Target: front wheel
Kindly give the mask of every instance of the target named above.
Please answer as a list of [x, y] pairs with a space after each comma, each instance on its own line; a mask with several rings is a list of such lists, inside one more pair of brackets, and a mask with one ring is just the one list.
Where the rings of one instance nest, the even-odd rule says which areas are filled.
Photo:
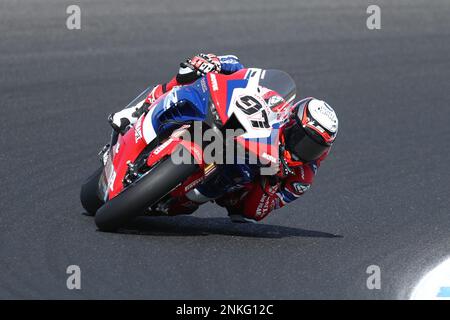
[[99, 184], [99, 180], [103, 171], [103, 167], [98, 168], [84, 183], [81, 188], [80, 195], [81, 204], [88, 214], [89, 215], [94, 216], [99, 208], [104, 204], [103, 200], [99, 197], [98, 192]]
[[162, 198], [199, 169], [195, 163], [189, 164], [174, 164], [170, 157], [157, 164], [149, 173], [147, 173], [144, 177], [132, 184], [120, 194], [105, 203], [96, 213], [95, 222], [100, 231], [114, 231], [141, 214], [148, 208]]

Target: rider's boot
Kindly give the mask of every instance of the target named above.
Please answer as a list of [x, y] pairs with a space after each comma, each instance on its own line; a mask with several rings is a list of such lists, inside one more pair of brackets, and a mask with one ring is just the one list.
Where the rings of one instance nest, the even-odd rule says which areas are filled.
[[112, 114], [108, 116], [108, 121], [112, 127], [117, 133], [124, 134], [131, 125], [134, 125], [141, 115], [145, 113], [150, 105], [149, 103], [142, 103], [141, 107], [135, 108], [127, 108], [120, 111]]
[[137, 118], [133, 117], [133, 114], [135, 110], [132, 108], [128, 108], [123, 110], [116, 113], [110, 114], [108, 118], [108, 121], [115, 132], [122, 134], [124, 134], [129, 126], [133, 124], [137, 121]]

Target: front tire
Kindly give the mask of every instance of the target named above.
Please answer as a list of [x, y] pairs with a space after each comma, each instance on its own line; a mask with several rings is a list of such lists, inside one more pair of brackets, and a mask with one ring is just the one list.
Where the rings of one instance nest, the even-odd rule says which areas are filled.
[[81, 188], [80, 197], [81, 203], [83, 207], [86, 211], [88, 215], [94, 216], [99, 208], [104, 204], [104, 201], [99, 197], [98, 192], [99, 182], [101, 175], [103, 171], [103, 167], [98, 168], [91, 176], [87, 178]]
[[189, 164], [181, 164], [177, 165], [173, 163], [170, 157], [158, 164], [145, 176], [131, 185], [121, 193], [112, 199], [106, 202], [96, 213], [95, 222], [100, 231], [114, 231], [141, 214], [149, 207], [154, 204], [199, 169], [195, 163]]

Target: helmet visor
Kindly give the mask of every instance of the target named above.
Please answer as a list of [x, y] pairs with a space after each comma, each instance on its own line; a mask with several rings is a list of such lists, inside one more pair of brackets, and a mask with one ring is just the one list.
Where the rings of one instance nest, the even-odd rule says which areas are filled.
[[308, 162], [316, 160], [326, 151], [331, 147], [318, 142], [309, 134], [306, 131], [303, 127], [295, 124], [290, 127], [285, 129], [286, 139], [286, 146], [288, 150], [296, 161]]

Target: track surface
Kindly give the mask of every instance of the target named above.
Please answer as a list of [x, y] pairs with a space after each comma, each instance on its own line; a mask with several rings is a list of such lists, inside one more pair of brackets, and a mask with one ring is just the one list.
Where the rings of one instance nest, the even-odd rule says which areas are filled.
[[[174, 1], [79, 1], [82, 11], [82, 30], [70, 31], [65, 28], [66, 5], [60, 1], [5, 1], [0, 2], [0, 108], [2, 116], [0, 166], [2, 186], [0, 193], [0, 298], [358, 298], [369, 299], [406, 298], [425, 270], [449, 254], [449, 175], [448, 163], [450, 151], [450, 3], [446, 1], [376, 1], [382, 10], [382, 30], [370, 31], [366, 28], [366, 1], [255, 1]], [[340, 134], [329, 160], [324, 163], [310, 192], [295, 203], [274, 213], [261, 224], [248, 226], [232, 225], [225, 216], [225, 211], [207, 204], [195, 216], [170, 219], [148, 219], [132, 234], [112, 234], [97, 232], [92, 218], [84, 216], [78, 197], [80, 184], [97, 166], [96, 152], [108, 139], [107, 113], [118, 110], [146, 86], [166, 80], [176, 71], [178, 62], [198, 51], [236, 54], [247, 65], [288, 70], [298, 83], [300, 95], [322, 97], [335, 107], [340, 117]], [[82, 271], [82, 291], [69, 291], [66, 287], [66, 266], [78, 264]], [[366, 269], [372, 263], [381, 267], [382, 290], [367, 290]]]

